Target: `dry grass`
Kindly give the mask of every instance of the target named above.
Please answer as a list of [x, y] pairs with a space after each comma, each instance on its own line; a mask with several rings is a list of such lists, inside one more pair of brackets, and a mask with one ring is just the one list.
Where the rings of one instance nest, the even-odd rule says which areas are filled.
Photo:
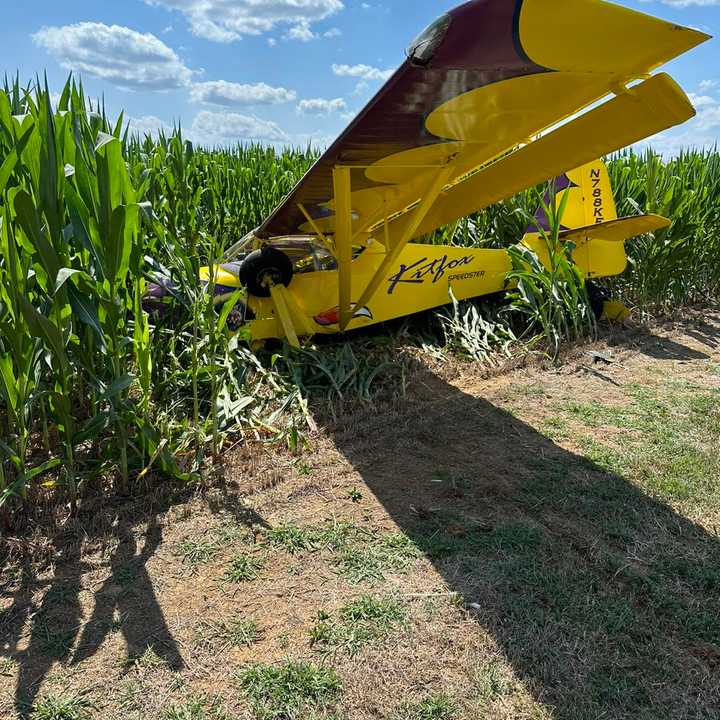
[[[150, 496], [121, 507], [98, 506], [67, 526], [43, 552], [49, 563], [9, 562], [0, 581], [0, 716], [126, 720], [236, 720], [297, 717], [333, 720], [440, 720], [717, 718], [720, 714], [720, 498], [717, 484], [720, 440], [720, 317], [716, 314], [657, 329], [653, 335], [620, 331], [593, 348], [609, 355], [610, 365], [579, 346], [556, 371], [530, 366], [490, 378], [471, 365], [433, 366], [429, 360], [416, 363], [405, 401], [357, 408], [332, 419], [318, 405], [314, 414], [322, 427], [305, 456], [244, 451], [233, 460], [227, 483], [193, 495]], [[36, 539], [14, 539], [31, 553]]]

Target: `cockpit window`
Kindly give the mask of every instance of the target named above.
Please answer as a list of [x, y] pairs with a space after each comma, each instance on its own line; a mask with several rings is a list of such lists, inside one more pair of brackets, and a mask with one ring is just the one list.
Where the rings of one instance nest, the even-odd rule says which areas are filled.
[[448, 14], [441, 17], [433, 23], [415, 39], [406, 52], [408, 58], [413, 64], [423, 66], [427, 65], [433, 58], [438, 48], [444, 39], [451, 23], [452, 17]]

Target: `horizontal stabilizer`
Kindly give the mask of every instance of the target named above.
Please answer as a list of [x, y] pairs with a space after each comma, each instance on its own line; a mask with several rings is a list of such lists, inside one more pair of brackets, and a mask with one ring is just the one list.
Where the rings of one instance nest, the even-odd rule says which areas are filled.
[[615, 242], [622, 242], [638, 236], [668, 227], [672, 222], [668, 219], [658, 215], [652, 214], [648, 215], [626, 217], [594, 225], [559, 232], [560, 239], [567, 241], [572, 241], [579, 245], [587, 241], [596, 240]]

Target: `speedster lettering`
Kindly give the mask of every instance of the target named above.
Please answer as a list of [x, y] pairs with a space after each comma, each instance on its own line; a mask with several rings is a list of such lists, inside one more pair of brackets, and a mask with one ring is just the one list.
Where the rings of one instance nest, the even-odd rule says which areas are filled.
[[398, 285], [402, 283], [413, 284], [422, 284], [429, 280], [434, 284], [441, 280], [448, 272], [471, 264], [475, 258], [471, 256], [467, 256], [453, 260], [449, 260], [448, 255], [431, 260], [424, 258], [411, 265], [401, 264], [399, 271], [389, 278], [388, 294], [392, 295]]

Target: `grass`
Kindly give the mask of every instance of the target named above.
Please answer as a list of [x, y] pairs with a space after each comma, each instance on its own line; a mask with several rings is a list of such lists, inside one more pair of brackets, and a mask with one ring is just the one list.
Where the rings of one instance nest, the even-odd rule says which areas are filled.
[[58, 695], [52, 694], [44, 697], [37, 701], [33, 707], [30, 716], [31, 720], [90, 720], [93, 706], [87, 699], [80, 697], [69, 695]]
[[309, 717], [312, 712], [329, 708], [336, 702], [339, 697], [342, 687], [340, 680], [332, 669], [318, 667], [310, 663], [285, 661], [283, 664], [274, 666], [262, 664], [253, 665], [241, 671], [238, 676], [238, 685], [250, 704], [254, 717], [258, 720], [296, 720]]
[[[720, 440], [720, 393], [692, 384], [667, 383], [659, 387], [639, 385], [629, 387], [627, 402], [617, 405], [606, 405], [600, 402], [585, 404], [574, 402], [559, 406], [560, 410], [594, 432], [580, 434], [579, 440], [589, 458], [611, 471], [620, 474], [630, 475], [655, 495], [671, 501], [707, 504], [708, 499], [720, 504], [720, 491], [715, 480], [720, 476], [720, 461], [715, 450]], [[621, 433], [614, 442], [604, 439], [603, 429], [612, 429]]]
[[392, 720], [453, 720], [457, 715], [456, 707], [453, 701], [446, 695], [442, 694], [437, 694], [414, 703], [406, 703], [396, 710]]
[[365, 595], [341, 607], [335, 616], [321, 610], [314, 626], [309, 631], [311, 645], [322, 650], [342, 650], [351, 654], [355, 654], [366, 645], [382, 640], [406, 620], [407, 612], [404, 606], [394, 599], [383, 599]]
[[267, 543], [292, 555], [299, 555], [306, 553], [323, 552], [330, 555], [338, 573], [353, 585], [382, 582], [388, 572], [404, 572], [419, 555], [418, 548], [402, 533], [377, 533], [349, 523], [338, 522], [319, 526], [300, 527], [294, 524], [282, 525], [267, 532], [266, 537]]
[[206, 696], [201, 695], [199, 696], [193, 696], [183, 703], [173, 705], [165, 711], [164, 720], [230, 720], [230, 716], [223, 710], [221, 701], [217, 698], [210, 699]]
[[236, 648], [251, 647], [261, 639], [261, 632], [256, 621], [252, 619], [237, 619], [223, 624], [221, 630], [222, 637], [231, 645]]
[[274, 547], [279, 548], [292, 555], [300, 554], [306, 552], [316, 550], [324, 537], [322, 532], [312, 528], [302, 528], [294, 524], [284, 524], [268, 531], [265, 537], [267, 542]]
[[339, 551], [334, 561], [337, 571], [341, 575], [352, 585], [358, 585], [362, 583], [377, 584], [385, 581], [387, 572], [406, 572], [413, 561], [419, 557], [418, 547], [403, 533], [372, 534], [366, 539], [345, 544]]
[[243, 553], [234, 556], [224, 575], [225, 582], [235, 584], [254, 581], [258, 578], [261, 571], [265, 566], [265, 562], [263, 558]]
[[[450, 717], [456, 720], [519, 718], [570, 720], [581, 718], [713, 718], [720, 696], [716, 678], [720, 660], [720, 545], [717, 539], [719, 508], [712, 483], [698, 482], [717, 460], [716, 387], [704, 358], [680, 363], [617, 351], [618, 363], [603, 370], [623, 385], [611, 387], [568, 366], [558, 373], [530, 367], [495, 381], [466, 367], [467, 383], [431, 381], [424, 372], [410, 378], [418, 389], [389, 416], [340, 418], [341, 433], [319, 440], [307, 459], [316, 469], [312, 482], [333, 492], [301, 493], [307, 479], [293, 474], [283, 485], [241, 498], [254, 508], [254, 545], [243, 535], [223, 545], [214, 531], [231, 516], [193, 500], [193, 539], [216, 543], [223, 549], [212, 562], [220, 578], [237, 553], [265, 561], [246, 599], [244, 585], [187, 583], [187, 563], [177, 549], [190, 536], [184, 521], [164, 524], [162, 560], [144, 564], [155, 590], [120, 595], [123, 629], [72, 672], [72, 655], [61, 670], [68, 695], [95, 676], [107, 684], [101, 711], [110, 720], [198, 716], [214, 720], [212, 692], [223, 693], [221, 709], [231, 718], [321, 719]], [[39, 618], [29, 645], [15, 639], [26, 627], [9, 594], [1, 623], [7, 648], [18, 664], [5, 684], [32, 683], [51, 659], [40, 652], [44, 622], [55, 632], [91, 618], [96, 603], [115, 603], [115, 593], [68, 592], [74, 587], [89, 588], [113, 569], [102, 550], [82, 553], [83, 572], [76, 580], [65, 564], [56, 571], [63, 584], [63, 617], [79, 602], [82, 620], [58, 625], [60, 602]], [[334, 671], [344, 688], [318, 699], [304, 675], [284, 675], [280, 670], [303, 661], [319, 672]], [[692, 499], [678, 499], [675, 487], [663, 488], [649, 470], [697, 486]], [[123, 669], [116, 658], [149, 642], [167, 661], [150, 652]], [[31, 598], [34, 605], [42, 603], [52, 583], [50, 568]], [[401, 442], [387, 442], [387, 424], [411, 428]], [[55, 665], [38, 687], [43, 694], [57, 690]], [[0, 693], [0, 717], [13, 718], [13, 697]], [[243, 687], [233, 674], [251, 667], [259, 671]], [[696, 453], [702, 467], [690, 468], [681, 462], [683, 451]], [[515, 402], [506, 389], [520, 379], [524, 402]], [[356, 487], [365, 493], [361, 507], [352, 506], [347, 494]], [[175, 642], [183, 662], [175, 671], [170, 660]], [[563, 431], [560, 445], [548, 438], [548, 428]], [[138, 539], [144, 519], [132, 516]], [[371, 458], [357, 451], [372, 446]], [[581, 449], [592, 441], [591, 457]], [[73, 647], [89, 647], [80, 637]]]
[[167, 666], [166, 661], [160, 656], [156, 652], [153, 648], [148, 646], [144, 651], [128, 658], [125, 665], [133, 668], [144, 673], [156, 671]]
[[214, 542], [206, 540], [196, 540], [188, 538], [180, 543], [178, 547], [178, 552], [185, 562], [193, 567], [209, 563], [221, 548]]

